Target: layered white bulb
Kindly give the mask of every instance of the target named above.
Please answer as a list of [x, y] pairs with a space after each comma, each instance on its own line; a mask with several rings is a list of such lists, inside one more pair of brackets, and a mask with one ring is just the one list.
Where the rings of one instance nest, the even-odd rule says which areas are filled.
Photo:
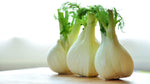
[[67, 35], [69, 36], [68, 37], [66, 41], [64, 38], [60, 38], [54, 46], [53, 45], [49, 51], [47, 59], [48, 64], [51, 70], [60, 74], [66, 74], [70, 73], [69, 74], [71, 73], [67, 65], [66, 61], [66, 57], [69, 49], [76, 39], [77, 39], [81, 24], [80, 26], [80, 23], [77, 22], [73, 27], [73, 29], [71, 33]]
[[127, 77], [131, 75], [133, 71], [133, 67], [134, 67], [133, 61], [131, 57], [127, 51], [120, 45], [117, 39], [112, 40], [106, 37], [107, 38], [104, 38], [96, 54], [95, 61], [95, 67], [97, 71], [101, 78], [106, 79], [116, 79], [124, 77]]
[[82, 20], [79, 18], [77, 16], [76, 10], [69, 10], [72, 9], [72, 5], [73, 5], [73, 9], [79, 6], [75, 3], [73, 3], [67, 2], [62, 5], [62, 8], [61, 8], [57, 10], [58, 12], [58, 17], [55, 18], [59, 21], [60, 36], [60, 40], [59, 38], [57, 42], [54, 46], [53, 45], [49, 51], [47, 59], [48, 64], [51, 70], [60, 74], [66, 74], [71, 73], [67, 65], [66, 61], [66, 57], [69, 49], [75, 41], [77, 39], [81, 26]]
[[113, 10], [107, 10], [106, 12], [108, 11], [109, 24], [108, 25], [105, 29], [105, 31], [101, 31], [102, 39], [101, 45], [100, 46], [97, 51], [95, 59], [95, 66], [96, 70], [102, 79], [118, 79], [123, 77], [127, 77], [131, 75], [133, 71], [134, 67], [133, 61], [131, 57], [127, 51], [123, 47], [119, 42], [116, 35], [115, 30], [115, 25], [117, 21], [118, 20], [113, 20], [117, 17], [117, 14], [115, 10], [116, 15], [114, 19], [114, 16]]
[[49, 67], [55, 72], [60, 73], [60, 74], [63, 73], [71, 73], [67, 66], [66, 61], [66, 56], [67, 52], [63, 47], [60, 40], [58, 40], [56, 44], [49, 50], [48, 58], [47, 59]]
[[98, 75], [95, 69], [94, 64], [95, 55], [97, 50], [99, 46], [99, 43], [95, 37], [95, 27], [97, 22], [95, 17], [94, 14], [90, 14], [92, 13], [88, 14], [87, 25], [81, 33], [77, 39], [71, 47], [68, 52], [67, 57], [67, 63], [68, 67], [72, 73], [82, 76], [90, 77], [91, 76], [96, 76]]

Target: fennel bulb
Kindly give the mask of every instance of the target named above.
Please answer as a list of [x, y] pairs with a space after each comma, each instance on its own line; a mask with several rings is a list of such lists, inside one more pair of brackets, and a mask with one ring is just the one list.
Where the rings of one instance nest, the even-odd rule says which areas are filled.
[[[80, 7], [76, 4], [71, 3], [67, 2], [68, 3], [64, 3], [62, 8], [60, 9], [58, 9], [58, 18], [55, 19], [58, 19], [59, 23], [60, 33], [60, 38], [57, 42], [49, 51], [47, 59], [48, 64], [51, 70], [53, 70], [53, 71], [58, 73], [63, 74], [71, 73], [66, 63], [66, 59], [67, 53], [69, 49], [76, 39], [77, 39], [79, 31], [81, 26], [82, 20], [79, 18], [77, 16], [76, 10], [74, 11], [69, 11], [69, 8], [66, 8], [71, 6], [72, 7], [76, 8]], [[72, 19], [69, 23], [70, 16]]]
[[94, 64], [95, 55], [98, 48], [100, 44], [99, 43], [95, 37], [95, 28], [97, 21], [94, 15], [95, 14], [89, 13], [88, 16], [87, 21], [87, 25], [81, 33], [77, 39], [73, 44], [69, 50], [67, 56], [67, 64], [69, 68], [72, 73], [77, 74], [83, 76], [89, 77], [92, 76], [96, 76], [98, 75], [95, 69]]
[[119, 23], [118, 27], [122, 28], [123, 23], [124, 25], [122, 17], [116, 12], [116, 9], [110, 10], [106, 10], [100, 6], [98, 7], [96, 8], [100, 10], [97, 10], [97, 16], [96, 16], [99, 22], [100, 26], [101, 33], [102, 39], [101, 45], [98, 49], [96, 53], [95, 62], [95, 66], [96, 70], [102, 79], [118, 79], [123, 77], [127, 77], [131, 75], [133, 71], [134, 66], [133, 61], [130, 55], [129, 54], [123, 47], [119, 42], [116, 35], [115, 31], [115, 27], [117, 23]]

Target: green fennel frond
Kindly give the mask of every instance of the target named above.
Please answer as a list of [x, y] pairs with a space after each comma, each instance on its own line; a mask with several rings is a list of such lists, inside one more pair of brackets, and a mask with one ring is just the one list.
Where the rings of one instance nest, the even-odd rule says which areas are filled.
[[121, 31], [124, 26], [124, 21], [121, 15], [118, 13], [117, 12], [116, 8], [114, 8], [113, 11], [114, 15], [115, 25], [118, 24], [118, 29], [121, 29]]
[[110, 9], [107, 9], [100, 5], [93, 5], [95, 6], [90, 6], [91, 11], [94, 13], [95, 13], [95, 15], [99, 23], [101, 32], [104, 32], [102, 33], [106, 34], [106, 29], [107, 31], [108, 26], [110, 23], [108, 22], [111, 22], [110, 20], [109, 14], [108, 10], [114, 11], [113, 12], [113, 21], [112, 22], [114, 22], [113, 26], [114, 24], [116, 26], [118, 23], [118, 28], [121, 29], [123, 28], [124, 24], [124, 23], [123, 19], [119, 13], [118, 14], [116, 8]]
[[73, 24], [74, 25], [76, 17], [77, 17], [77, 11], [76, 13], [77, 9], [81, 6], [77, 5], [79, 4], [67, 2], [63, 4], [62, 3], [62, 7], [58, 9], [57, 8], [58, 16], [54, 15], [54, 18], [58, 20], [60, 25], [60, 35], [63, 36], [64, 39], [66, 40], [68, 38], [68, 34], [71, 32], [72, 28]]
[[77, 10], [77, 18], [79, 18], [81, 22], [81, 26], [82, 25], [85, 27], [87, 24], [87, 14], [89, 11], [89, 9], [84, 7], [80, 8]]

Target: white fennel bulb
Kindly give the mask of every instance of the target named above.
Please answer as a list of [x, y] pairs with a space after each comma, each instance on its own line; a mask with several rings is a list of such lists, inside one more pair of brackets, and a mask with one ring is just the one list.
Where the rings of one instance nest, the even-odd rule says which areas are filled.
[[70, 73], [70, 72], [67, 66], [66, 61], [66, 54], [67, 52], [63, 47], [60, 40], [58, 40], [56, 44], [50, 49], [47, 60], [48, 60], [48, 64], [51, 69], [56, 72], [61, 73]]
[[[67, 2], [68, 3], [63, 4], [63, 7], [59, 9], [58, 10], [58, 18], [55, 19], [58, 19], [59, 23], [60, 33], [60, 38], [57, 42], [49, 51], [47, 59], [48, 64], [51, 70], [60, 74], [66, 74], [71, 73], [67, 65], [66, 60], [67, 53], [69, 49], [76, 39], [77, 39], [78, 35], [81, 25], [82, 21], [81, 19], [77, 17], [77, 13], [75, 9], [75, 11], [69, 11], [70, 8], [66, 8], [69, 7], [73, 7], [74, 9], [80, 7], [76, 4], [75, 4]], [[71, 22], [70, 20], [71, 18]]]
[[[97, 12], [97, 16], [96, 16], [99, 22], [101, 30], [101, 34], [102, 38], [101, 46], [98, 48], [95, 59], [95, 66], [96, 70], [102, 79], [118, 79], [123, 77], [127, 77], [131, 75], [133, 71], [134, 67], [133, 61], [131, 57], [127, 51], [123, 48], [119, 42], [115, 33], [115, 27], [117, 23], [119, 23], [118, 27], [122, 28], [123, 23], [124, 25], [122, 17], [116, 12], [116, 9], [109, 10], [104, 9], [100, 6], [99, 10]], [[106, 18], [103, 18], [104, 17]]]
[[131, 75], [133, 71], [133, 63], [132, 59], [128, 53], [118, 42], [118, 40], [112, 40], [106, 37], [106, 38], [103, 39], [103, 41], [96, 54], [95, 61], [95, 67], [101, 78], [106, 79], [116, 79], [124, 77], [127, 77]]
[[71, 47], [68, 52], [67, 57], [67, 64], [71, 72], [78, 75], [83, 76], [89, 77], [96, 76], [98, 75], [95, 69], [94, 64], [95, 55], [98, 48], [100, 44], [99, 43], [95, 37], [95, 27], [97, 22], [95, 17], [94, 14], [89, 13], [88, 16], [87, 20], [87, 24], [86, 26], [77, 39]]

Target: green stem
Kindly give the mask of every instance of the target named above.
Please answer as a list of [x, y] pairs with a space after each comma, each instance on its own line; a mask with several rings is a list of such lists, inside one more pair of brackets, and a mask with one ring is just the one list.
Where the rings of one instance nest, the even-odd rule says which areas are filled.
[[61, 44], [62, 44], [64, 49], [67, 51], [68, 51], [71, 46], [76, 40], [78, 36], [81, 26], [81, 24], [79, 20], [80, 19], [76, 19], [75, 24], [74, 24], [70, 33], [70, 34], [67, 35], [68, 38], [66, 39], [63, 38], [63, 35], [61, 39]]
[[58, 15], [59, 27], [60, 32], [61, 31], [63, 27], [63, 22], [62, 22], [64, 18], [64, 16], [62, 12], [61, 13], [59, 9], [56, 11], [58, 11]]
[[74, 25], [73, 26], [71, 33], [69, 35], [70, 40], [70, 44], [73, 44], [76, 39], [77, 39], [81, 26], [80, 20], [77, 18]]
[[114, 39], [115, 35], [116, 37], [115, 32], [115, 24], [113, 15], [113, 11], [112, 10], [108, 10], [109, 14], [109, 24], [107, 29], [106, 30], [106, 34], [108, 38], [113, 39]]
[[105, 28], [106, 30], [106, 35], [103, 35], [105, 34], [101, 32], [102, 34], [101, 33], [102, 40], [106, 38], [106, 37], [113, 41], [117, 41], [115, 42], [118, 43], [118, 41], [115, 30], [115, 25], [113, 11], [112, 10], [108, 10], [109, 14], [109, 24], [107, 28]]
[[90, 13], [88, 14], [87, 25], [85, 29], [85, 32], [87, 37], [91, 39], [88, 40], [95, 41], [95, 28], [97, 21], [94, 14]]

